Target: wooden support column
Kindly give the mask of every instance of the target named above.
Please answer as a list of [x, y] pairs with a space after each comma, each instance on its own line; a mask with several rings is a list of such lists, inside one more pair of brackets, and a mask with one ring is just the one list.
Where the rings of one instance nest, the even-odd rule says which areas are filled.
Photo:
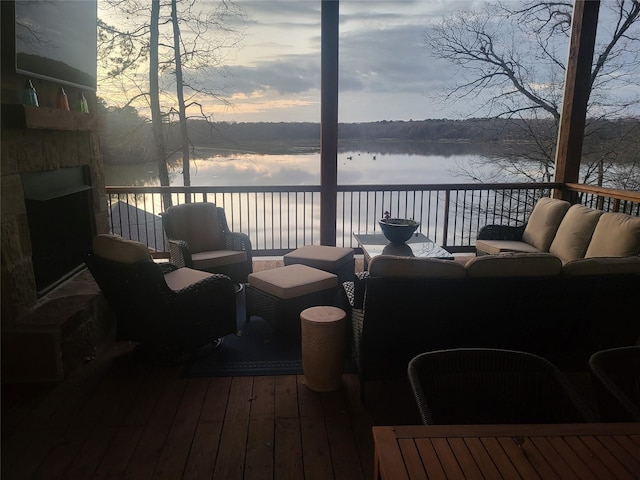
[[[584, 136], [587, 106], [591, 87], [591, 74], [600, 2], [600, 0], [575, 0], [572, 22], [569, 54], [567, 64], [561, 115], [558, 132], [555, 167], [555, 181], [564, 184], [578, 182]], [[570, 200], [568, 192], [555, 190], [554, 197]]]
[[338, 67], [339, 35], [338, 31], [339, 21], [339, 0], [322, 0], [321, 5], [321, 135], [320, 147], [321, 151], [321, 200], [320, 223], [320, 240], [322, 245], [336, 246], [337, 199], [337, 161], [338, 139]]

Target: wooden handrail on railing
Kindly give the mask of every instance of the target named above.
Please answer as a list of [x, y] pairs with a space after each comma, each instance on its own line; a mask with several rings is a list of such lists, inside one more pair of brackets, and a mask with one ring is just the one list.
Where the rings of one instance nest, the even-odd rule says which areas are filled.
[[[488, 224], [520, 225], [526, 221], [538, 198], [551, 195], [555, 189], [564, 188], [577, 194], [578, 203], [609, 211], [621, 211], [640, 216], [640, 193], [574, 184], [564, 186], [558, 183], [494, 183], [488, 184], [362, 185], [338, 186], [337, 199], [336, 245], [357, 248], [352, 234], [359, 232], [380, 232], [378, 221], [386, 210], [394, 217], [412, 218], [420, 222], [421, 232], [453, 253], [475, 252], [475, 236], [481, 227]], [[249, 234], [256, 255], [280, 255], [306, 244], [320, 244], [320, 203], [322, 192], [320, 186], [263, 186], [241, 187], [198, 186], [184, 187], [148, 187], [108, 186], [107, 190], [111, 231], [145, 243], [153, 250], [164, 253], [167, 249], [159, 215], [165, 208], [164, 201], [170, 195], [172, 204], [205, 201], [213, 202], [224, 208], [230, 229]]]
[[[622, 212], [640, 216], [640, 191], [634, 191], [615, 189], [603, 187], [581, 184], [569, 183], [564, 186], [565, 190], [576, 193], [580, 196], [579, 203], [614, 212]], [[605, 208], [605, 202], [609, 203], [609, 208]]]

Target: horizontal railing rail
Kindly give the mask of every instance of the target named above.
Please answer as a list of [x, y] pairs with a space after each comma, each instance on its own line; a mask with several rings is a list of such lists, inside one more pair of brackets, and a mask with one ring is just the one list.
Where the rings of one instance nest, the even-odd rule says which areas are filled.
[[[381, 232], [378, 221], [387, 211], [392, 217], [413, 219], [420, 222], [419, 231], [452, 253], [473, 252], [477, 232], [483, 226], [489, 224], [521, 225], [526, 221], [536, 201], [543, 196], [550, 196], [554, 190], [563, 188], [559, 183], [496, 183], [488, 184], [363, 185], [338, 185], [336, 221], [336, 245], [357, 248], [352, 233]], [[208, 201], [224, 208], [230, 229], [249, 234], [255, 255], [280, 255], [303, 245], [320, 243], [320, 201], [322, 193], [320, 186], [275, 186], [223, 187], [217, 186], [163, 187], [107, 186], [111, 231], [144, 243], [157, 252], [168, 251], [160, 217], [169, 199], [172, 205], [193, 202]], [[577, 194], [579, 203], [609, 211], [620, 211], [640, 215], [640, 193], [606, 189], [575, 184], [571, 184], [564, 187]]]

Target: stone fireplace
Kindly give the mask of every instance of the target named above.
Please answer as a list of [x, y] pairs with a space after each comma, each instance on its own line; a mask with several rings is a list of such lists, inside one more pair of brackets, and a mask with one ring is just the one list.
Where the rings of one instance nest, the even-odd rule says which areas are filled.
[[[27, 77], [16, 70], [15, 1], [0, 1], [1, 43], [1, 205], [1, 280], [2, 382], [59, 381], [83, 362], [91, 358], [114, 330], [112, 317], [97, 286], [83, 264], [83, 258], [93, 235], [108, 232], [108, 216], [99, 135], [101, 128], [95, 91], [68, 84], [64, 85], [69, 98], [78, 98], [81, 92], [86, 96], [91, 114], [56, 108], [56, 96], [62, 84], [52, 78]], [[22, 105], [24, 84], [30, 79], [37, 90], [39, 107]]]
[[2, 284], [2, 381], [42, 381], [59, 380], [80, 363], [91, 357], [113, 328], [113, 322], [96, 285], [84, 267], [83, 259], [94, 234], [107, 232], [108, 219], [98, 133], [99, 127], [95, 116], [47, 108], [3, 104], [2, 109]]

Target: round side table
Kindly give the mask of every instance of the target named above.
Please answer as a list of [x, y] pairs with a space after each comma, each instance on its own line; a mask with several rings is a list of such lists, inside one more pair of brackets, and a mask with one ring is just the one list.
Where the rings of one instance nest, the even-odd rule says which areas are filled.
[[300, 315], [301, 323], [302, 351], [302, 362], [305, 384], [312, 390], [319, 392], [333, 391], [340, 388], [344, 361], [345, 325], [346, 313], [340, 308], [329, 306], [317, 306], [303, 310]]

